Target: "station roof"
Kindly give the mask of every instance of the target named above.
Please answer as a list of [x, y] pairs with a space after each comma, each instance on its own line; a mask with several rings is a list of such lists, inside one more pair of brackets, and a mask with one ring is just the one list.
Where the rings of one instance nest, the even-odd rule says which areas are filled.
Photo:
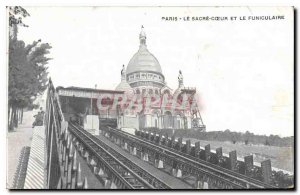
[[114, 90], [98, 89], [89, 88], [77, 87], [73, 86], [67, 87], [66, 88], [61, 86], [59, 86], [55, 89], [58, 91], [63, 89], [64, 90], [80, 91], [87, 92], [103, 93], [114, 93], [123, 94], [124, 92], [125, 91]]

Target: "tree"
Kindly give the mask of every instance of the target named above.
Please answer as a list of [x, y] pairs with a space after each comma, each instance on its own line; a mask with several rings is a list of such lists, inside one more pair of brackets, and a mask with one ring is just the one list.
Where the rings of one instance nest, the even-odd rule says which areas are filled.
[[270, 146], [270, 143], [267, 137], [264, 144], [267, 146]]
[[247, 131], [246, 132], [244, 135], [244, 139], [245, 145], [248, 145], [250, 137], [250, 133], [251, 132]]
[[33, 102], [37, 96], [41, 94], [47, 87], [48, 78], [47, 77], [48, 73], [47, 71], [48, 67], [46, 67], [50, 58], [46, 57], [51, 47], [48, 43], [41, 43], [41, 40], [35, 41], [31, 44], [26, 45], [23, 40], [17, 40], [17, 32], [18, 26], [26, 26], [22, 21], [20, 16], [17, 20], [17, 15], [21, 15], [24, 17], [29, 16], [29, 13], [22, 7], [17, 6], [15, 7], [9, 7], [9, 23], [10, 27], [9, 46], [9, 68], [8, 91], [8, 110], [9, 130], [13, 130], [18, 125], [19, 117], [23, 115], [18, 113], [23, 113], [23, 108], [28, 107], [34, 107]]
[[9, 31], [10, 37], [15, 38], [17, 38], [17, 32], [18, 26], [28, 27], [28, 25], [24, 24], [22, 20], [24, 18], [31, 15], [25, 10], [25, 9], [20, 6], [10, 6], [12, 7], [8, 7], [9, 15]]
[[235, 132], [232, 132], [231, 135], [231, 140], [233, 144], [236, 144], [237, 140], [237, 136]]

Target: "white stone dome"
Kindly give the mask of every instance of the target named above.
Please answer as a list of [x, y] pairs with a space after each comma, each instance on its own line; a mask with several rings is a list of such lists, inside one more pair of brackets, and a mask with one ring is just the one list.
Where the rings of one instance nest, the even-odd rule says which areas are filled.
[[142, 46], [138, 51], [138, 52], [134, 54], [134, 55], [129, 62], [127, 68], [126, 73], [127, 75], [131, 73], [143, 71], [149, 71], [158, 73], [162, 74], [162, 70], [160, 65], [156, 57], [148, 51], [148, 49], [144, 46]]
[[141, 71], [148, 72], [153, 72], [162, 75], [162, 70], [160, 65], [159, 62], [155, 56], [148, 51], [146, 43], [146, 35], [142, 26], [142, 28], [141, 32], [139, 36], [140, 42], [139, 50], [135, 53], [129, 62], [126, 70], [126, 74], [128, 75], [135, 72], [139, 72]]

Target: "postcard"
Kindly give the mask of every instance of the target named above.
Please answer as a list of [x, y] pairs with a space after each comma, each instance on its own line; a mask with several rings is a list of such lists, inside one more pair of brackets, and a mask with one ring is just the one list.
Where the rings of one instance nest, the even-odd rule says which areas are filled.
[[295, 164], [294, 77], [294, 7], [125, 7], [41, 7], [9, 6], [7, 12], [7, 189], [12, 189], [127, 190], [257, 190], [295, 190]]

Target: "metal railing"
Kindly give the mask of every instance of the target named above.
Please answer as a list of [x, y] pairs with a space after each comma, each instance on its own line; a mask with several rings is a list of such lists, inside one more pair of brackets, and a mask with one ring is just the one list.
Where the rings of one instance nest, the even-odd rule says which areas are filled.
[[65, 120], [60, 106], [59, 97], [57, 94], [52, 82], [50, 78], [47, 95], [45, 120], [46, 148], [45, 154], [46, 172], [46, 189], [89, 189], [88, 180], [87, 176], [86, 178], [80, 163], [85, 163], [89, 169], [84, 171], [89, 171], [96, 176], [92, 179], [97, 179], [101, 185], [99, 188], [119, 189], [152, 189], [157, 188], [170, 189], [162, 182], [155, 178], [149, 173], [148, 174], [141, 171], [142, 175], [135, 172], [133, 169], [137, 167], [133, 162], [131, 162], [108, 146], [101, 142], [86, 131], [75, 125], [66, 121]]
[[108, 177], [111, 182], [113, 182], [116, 187], [120, 189], [170, 189], [170, 187], [163, 182], [153, 176], [138, 166], [136, 163], [132, 162], [128, 159], [121, 153], [112, 148], [85, 130], [81, 127], [77, 125], [70, 123], [69, 128], [70, 131], [76, 140], [76, 145], [80, 144], [87, 153], [86, 155], [95, 162], [93, 167], [99, 168], [104, 170]]
[[72, 146], [71, 148], [70, 137], [68, 136], [67, 127], [68, 123], [64, 119], [64, 117], [60, 105], [58, 96], [50, 78], [49, 80], [46, 103], [45, 126], [45, 138], [46, 143], [45, 160], [45, 166], [46, 176], [45, 180], [46, 185], [45, 188], [50, 189], [83, 189], [88, 188], [87, 179], [88, 178], [82, 179], [82, 173], [81, 166], [78, 160], [77, 156], [77, 152]]
[[167, 163], [171, 163], [176, 162], [177, 166], [195, 175], [206, 175], [206, 177], [211, 178], [221, 185], [221, 187], [238, 189], [239, 188], [275, 188], [277, 187], [262, 182], [237, 173], [233, 171], [212, 164], [204, 161], [198, 158], [193, 157], [184, 153], [169, 147], [151, 142], [147, 140], [137, 137], [126, 132], [111, 128], [109, 128], [105, 131], [111, 134], [129, 142], [128, 145], [134, 144], [137, 148], [148, 152], [153, 155], [157, 154], [161, 158]]

